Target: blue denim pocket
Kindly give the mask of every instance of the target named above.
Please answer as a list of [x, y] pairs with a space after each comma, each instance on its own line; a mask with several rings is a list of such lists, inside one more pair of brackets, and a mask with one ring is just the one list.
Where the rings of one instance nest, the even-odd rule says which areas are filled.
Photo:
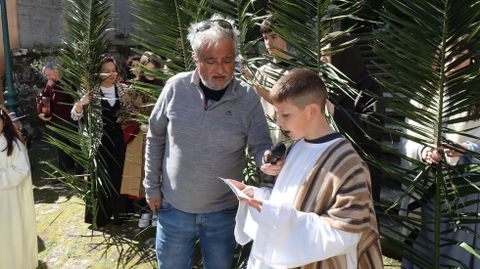
[[170, 210], [172, 207], [172, 205], [164, 199], [163, 198], [162, 204], [158, 211], [158, 212], [162, 212]]

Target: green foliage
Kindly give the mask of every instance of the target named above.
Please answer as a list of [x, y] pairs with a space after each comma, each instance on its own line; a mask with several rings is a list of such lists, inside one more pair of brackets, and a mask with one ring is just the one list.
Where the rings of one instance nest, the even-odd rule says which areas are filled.
[[[373, 20], [381, 20], [373, 39], [366, 32], [362, 38], [375, 40], [374, 69], [378, 80], [391, 98], [373, 96], [398, 117], [384, 116], [387, 122], [403, 128], [406, 132], [390, 128], [383, 130], [390, 135], [401, 136], [403, 141], [438, 147], [448, 144], [455, 149], [460, 149], [449, 137], [455, 134], [466, 134], [470, 129], [456, 130], [451, 126], [474, 119], [478, 116], [469, 112], [480, 103], [480, 79], [478, 61], [454, 72], [452, 70], [466, 60], [479, 55], [480, 5], [477, 1], [459, 0], [455, 1], [441, 0], [358, 1], [338, 0], [286, 0], [269, 2], [268, 11], [272, 13], [276, 21], [274, 29], [288, 44], [293, 66], [306, 67], [318, 72], [326, 82], [331, 97], [341, 94], [353, 99], [358, 92], [349, 86], [349, 80], [330, 64], [324, 62], [324, 57], [337, 53], [352, 45], [356, 40], [330, 47], [328, 45], [363, 25], [370, 27]], [[470, 232], [474, 238], [480, 236], [466, 227], [466, 223], [478, 223], [477, 212], [459, 212], [466, 205], [477, 203], [476, 198], [457, 202], [467, 194], [478, 192], [478, 165], [462, 165], [452, 166], [445, 162], [437, 166], [427, 166], [411, 156], [403, 155], [384, 144], [385, 151], [399, 156], [409, 166], [403, 166], [387, 160], [370, 160], [378, 167], [382, 167], [385, 175], [396, 183], [404, 185], [405, 193], [392, 204], [382, 204], [378, 213], [389, 220], [382, 224], [382, 236], [420, 268], [440, 268], [440, 246], [457, 244], [475, 255], [477, 250], [464, 242], [442, 241], [440, 224], [452, 224], [457, 229]], [[131, 2], [138, 22], [135, 26], [139, 33], [133, 38], [141, 47], [138, 52], [151, 51], [159, 62], [169, 67], [158, 70], [148, 70], [158, 79], [165, 80], [177, 73], [194, 69], [190, 45], [186, 38], [189, 25], [208, 18], [216, 13], [233, 19], [239, 30], [239, 54], [249, 58], [255, 50], [259, 37], [250, 38], [249, 33], [263, 20], [265, 11], [255, 7], [252, 0], [174, 0], [170, 1], [136, 0]], [[66, 90], [78, 97], [99, 83], [98, 73], [101, 55], [107, 51], [106, 31], [111, 16], [106, 1], [67, 0], [64, 44], [60, 59]], [[49, 164], [49, 176], [60, 177], [86, 201], [95, 201], [95, 195], [101, 186], [99, 179], [105, 174], [101, 159], [97, 154], [103, 132], [99, 107], [91, 105], [86, 112], [88, 124], [82, 133], [78, 134], [60, 126], [52, 126], [52, 130], [82, 146], [81, 150], [66, 146], [52, 137], [47, 138], [51, 143], [72, 155], [86, 170], [92, 181], [70, 176]], [[132, 85], [135, 91], [152, 99], [145, 106], [152, 106], [162, 88], [138, 82]], [[415, 234], [429, 244], [411, 246], [411, 237], [425, 222], [432, 223], [433, 240], [428, 239], [425, 234]], [[435, 206], [431, 214], [400, 208], [400, 201], [407, 196], [420, 208], [432, 201]], [[244, 59], [246, 68], [255, 73], [259, 64], [274, 60], [270, 55]], [[258, 174], [251, 160], [247, 156], [246, 182], [257, 182]], [[242, 267], [248, 254], [248, 248], [243, 248], [235, 267]], [[141, 122], [146, 122], [148, 112], [136, 111], [134, 117]], [[423, 248], [435, 250], [433, 257], [427, 255]], [[402, 118], [407, 118], [416, 124], [406, 124]], [[468, 152], [472, 157], [478, 159], [478, 155]], [[454, 262], [455, 257], [443, 257]], [[364, 20], [359, 19], [356, 14], [360, 14]]]
[[[377, 97], [396, 114], [409, 119], [406, 123], [396, 118], [386, 117], [388, 121], [404, 128], [406, 132], [387, 130], [402, 137], [407, 143], [438, 148], [446, 145], [460, 151], [460, 145], [451, 139], [453, 135], [463, 135], [475, 141], [479, 138], [468, 134], [468, 129], [455, 129], [452, 125], [478, 119], [478, 115], [470, 113], [480, 102], [478, 91], [480, 86], [479, 63], [474, 63], [455, 71], [460, 64], [478, 54], [480, 35], [478, 22], [480, 21], [480, 6], [476, 1], [415, 0], [385, 1], [385, 11], [379, 15], [384, 25], [376, 35], [377, 42], [375, 52], [382, 61], [375, 64], [380, 71], [377, 77], [392, 99]], [[477, 198], [467, 197], [466, 194], [478, 192], [478, 165], [449, 165], [445, 159], [438, 165], [426, 165], [411, 156], [401, 156], [405, 161], [407, 168], [385, 163], [386, 171], [396, 176], [392, 177], [405, 186], [405, 194], [384, 212], [394, 224], [384, 226], [383, 236], [399, 249], [408, 259], [421, 268], [440, 268], [443, 261], [454, 262], [465, 269], [464, 264], [456, 258], [440, 252], [441, 246], [461, 244], [462, 242], [445, 240], [446, 233], [441, 233], [441, 226], [448, 224], [456, 230], [463, 230], [478, 239], [479, 235], [469, 229], [466, 224], [479, 222], [476, 212], [464, 212], [466, 206], [480, 202]], [[414, 204], [423, 209], [422, 213], [398, 205], [406, 197], [412, 199]], [[415, 233], [423, 227], [428, 223], [434, 238], [425, 233]], [[427, 245], [417, 244], [410, 246], [412, 234], [417, 236], [417, 242], [428, 242]], [[398, 226], [403, 227], [407, 232], [399, 232]], [[473, 160], [479, 157], [471, 153]], [[429, 204], [432, 211], [425, 210]], [[426, 254], [433, 251], [433, 256]]]
[[[66, 0], [65, 16], [66, 20], [61, 52], [59, 58], [61, 69], [64, 90], [77, 98], [90, 91], [99, 83], [99, 73], [101, 56], [107, 52], [108, 46], [106, 35], [108, 25], [110, 21], [110, 8], [108, 1], [98, 0]], [[98, 210], [97, 197], [98, 192], [110, 193], [110, 186], [100, 179], [108, 177], [98, 151], [103, 133], [103, 129], [101, 108], [93, 101], [84, 112], [88, 123], [80, 126], [80, 133], [53, 123], [49, 128], [59, 136], [73, 142], [81, 148], [75, 148], [67, 145], [50, 135], [47, 140], [52, 144], [66, 152], [86, 171], [85, 175], [72, 175], [70, 171], [62, 171], [50, 163], [47, 167], [47, 173], [51, 176], [58, 177], [78, 195], [91, 207], [93, 214], [93, 223], [96, 223], [96, 215]]]

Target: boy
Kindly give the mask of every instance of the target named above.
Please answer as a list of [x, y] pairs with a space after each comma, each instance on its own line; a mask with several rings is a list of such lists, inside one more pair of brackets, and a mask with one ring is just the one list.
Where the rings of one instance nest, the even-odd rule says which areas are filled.
[[[278, 78], [287, 73], [291, 66], [290, 62], [295, 61], [288, 52], [288, 46], [286, 42], [278, 33], [274, 31], [274, 21], [273, 16], [269, 15], [260, 25], [260, 30], [267, 52], [272, 58], [272, 60], [265, 64], [259, 67], [252, 82], [252, 85], [257, 93], [261, 98], [261, 104], [266, 115], [271, 118], [274, 118], [275, 112], [270, 100], [269, 95], [270, 89]], [[268, 122], [271, 136], [273, 144], [286, 140], [286, 138], [279, 129], [273, 122]], [[248, 73], [244, 73], [248, 77], [252, 77]]]
[[[331, 268], [348, 269], [383, 268], [376, 218], [374, 213], [370, 187], [370, 178], [368, 168], [347, 140], [328, 125], [324, 112], [326, 96], [325, 86], [316, 73], [306, 69], [293, 69], [286, 75], [279, 79], [270, 92], [270, 97], [275, 107], [278, 126], [295, 142], [290, 149], [272, 190], [254, 188], [233, 180], [231, 181], [252, 199], [241, 201], [236, 218], [235, 236], [238, 243], [245, 245], [249, 240], [254, 240], [247, 268], [289, 268], [293, 267], [310, 268]], [[278, 165], [264, 164], [261, 169], [268, 174], [277, 174]]]

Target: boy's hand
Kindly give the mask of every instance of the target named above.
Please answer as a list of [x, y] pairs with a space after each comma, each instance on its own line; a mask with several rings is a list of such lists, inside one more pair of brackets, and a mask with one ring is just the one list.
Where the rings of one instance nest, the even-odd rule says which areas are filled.
[[[267, 163], [263, 164], [260, 168], [262, 172], [268, 175], [277, 176], [280, 172], [283, 166], [285, 161], [282, 159], [279, 160], [274, 163], [275, 164]], [[264, 160], [268, 160], [270, 158], [271, 152], [270, 150], [266, 150], [264, 154]]]
[[[254, 196], [254, 189], [250, 186], [246, 185], [241, 182], [237, 181], [238, 180], [229, 179], [230, 182], [243, 192], [248, 196], [251, 198], [255, 197]], [[241, 201], [248, 200], [240, 197], [239, 197], [240, 201]]]
[[228, 180], [239, 189], [244, 192], [247, 196], [251, 197], [250, 199], [246, 199], [239, 197], [240, 202], [244, 201], [250, 206], [254, 208], [259, 212], [261, 212], [262, 204], [263, 206], [263, 201], [252, 198], [254, 197], [254, 189], [250, 186], [244, 184], [238, 181], [231, 179]]
[[247, 205], [248, 205], [254, 208], [259, 212], [261, 212], [262, 207], [263, 205], [263, 201], [252, 198], [252, 199], [246, 201]]
[[274, 176], [277, 176], [280, 172], [284, 164], [284, 160], [280, 160], [273, 164], [267, 163], [262, 165], [260, 168], [263, 173]]

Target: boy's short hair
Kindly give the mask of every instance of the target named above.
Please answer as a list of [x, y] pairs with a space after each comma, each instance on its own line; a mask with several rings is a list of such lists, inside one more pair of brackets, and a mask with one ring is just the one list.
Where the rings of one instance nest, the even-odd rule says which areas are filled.
[[261, 34], [264, 34], [269, 33], [273, 31], [272, 27], [274, 24], [274, 20], [272, 15], [270, 15], [264, 19], [260, 25], [260, 30]]
[[280, 78], [274, 85], [270, 92], [270, 97], [273, 103], [280, 103], [285, 101], [289, 101], [299, 108], [303, 108], [308, 104], [313, 102], [316, 103], [321, 107], [325, 107], [326, 97], [326, 88], [321, 78], [314, 71], [304, 68], [296, 68], [291, 70], [285, 75]]

